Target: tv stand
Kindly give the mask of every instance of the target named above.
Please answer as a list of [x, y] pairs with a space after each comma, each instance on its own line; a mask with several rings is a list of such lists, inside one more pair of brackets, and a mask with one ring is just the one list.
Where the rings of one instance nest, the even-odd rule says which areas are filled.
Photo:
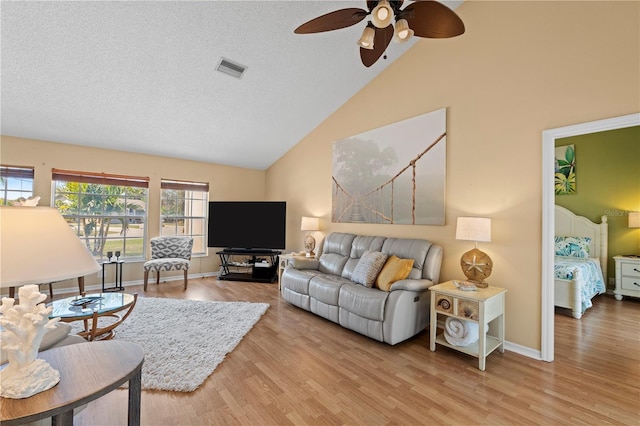
[[225, 253], [238, 254], [254, 254], [259, 255], [276, 254], [280, 254], [280, 251], [274, 250], [257, 249], [247, 248], [226, 248], [222, 251]]
[[277, 280], [278, 262], [278, 256], [281, 251], [269, 250], [237, 249], [227, 249], [217, 252], [221, 261], [221, 268], [218, 280], [240, 281], [255, 282], [272, 283]]

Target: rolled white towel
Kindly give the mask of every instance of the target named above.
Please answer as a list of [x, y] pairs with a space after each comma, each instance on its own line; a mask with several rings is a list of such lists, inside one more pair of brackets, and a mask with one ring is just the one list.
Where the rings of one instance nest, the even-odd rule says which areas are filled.
[[448, 343], [457, 346], [466, 346], [477, 341], [479, 337], [478, 324], [475, 322], [463, 320], [451, 317], [447, 317], [445, 324], [444, 336]]

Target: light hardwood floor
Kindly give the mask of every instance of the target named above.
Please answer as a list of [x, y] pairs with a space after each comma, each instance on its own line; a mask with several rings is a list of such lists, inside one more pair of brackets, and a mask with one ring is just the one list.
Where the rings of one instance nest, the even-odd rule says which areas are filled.
[[[597, 296], [594, 307], [580, 320], [556, 314], [556, 361], [549, 363], [538, 361], [510, 352], [490, 354], [485, 373], [477, 370], [477, 359], [440, 346], [430, 353], [427, 330], [406, 342], [393, 346], [374, 341], [288, 304], [280, 298], [276, 284], [229, 282], [209, 278], [190, 280], [186, 292], [179, 281], [150, 285], [146, 293], [141, 286], [127, 287], [127, 292], [138, 292], [141, 297], [168, 297], [203, 300], [269, 302], [270, 309], [199, 389], [191, 393], [142, 391], [142, 425], [477, 425], [575, 425], [636, 425], [640, 424], [640, 303], [632, 298], [619, 302], [608, 296]], [[77, 425], [126, 425], [127, 390], [117, 390], [92, 403], [75, 418]]]

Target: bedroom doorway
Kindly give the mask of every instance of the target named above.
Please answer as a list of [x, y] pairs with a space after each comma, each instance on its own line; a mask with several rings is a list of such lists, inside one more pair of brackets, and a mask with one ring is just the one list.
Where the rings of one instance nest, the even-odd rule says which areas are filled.
[[554, 212], [555, 199], [554, 184], [554, 163], [555, 143], [556, 139], [636, 126], [640, 125], [640, 112], [623, 116], [546, 130], [542, 134], [542, 256], [541, 339], [541, 360], [550, 362], [554, 360], [554, 288], [554, 258], [553, 253], [555, 221]]

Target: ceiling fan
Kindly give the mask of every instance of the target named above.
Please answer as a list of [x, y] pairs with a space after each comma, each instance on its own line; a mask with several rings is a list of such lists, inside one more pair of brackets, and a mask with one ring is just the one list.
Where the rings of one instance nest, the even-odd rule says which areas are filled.
[[[392, 38], [399, 42], [407, 41], [414, 35], [419, 37], [430, 38], [449, 38], [463, 34], [465, 30], [464, 23], [453, 11], [446, 6], [436, 1], [428, 0], [419, 0], [401, 9], [404, 0], [367, 0], [367, 10], [355, 8], [340, 9], [315, 18], [301, 25], [293, 31], [297, 34], [303, 34], [316, 33], [341, 29], [357, 24], [370, 15], [369, 20], [358, 43], [362, 62], [367, 67], [373, 65], [384, 53]], [[395, 29], [392, 23], [395, 17]]]

